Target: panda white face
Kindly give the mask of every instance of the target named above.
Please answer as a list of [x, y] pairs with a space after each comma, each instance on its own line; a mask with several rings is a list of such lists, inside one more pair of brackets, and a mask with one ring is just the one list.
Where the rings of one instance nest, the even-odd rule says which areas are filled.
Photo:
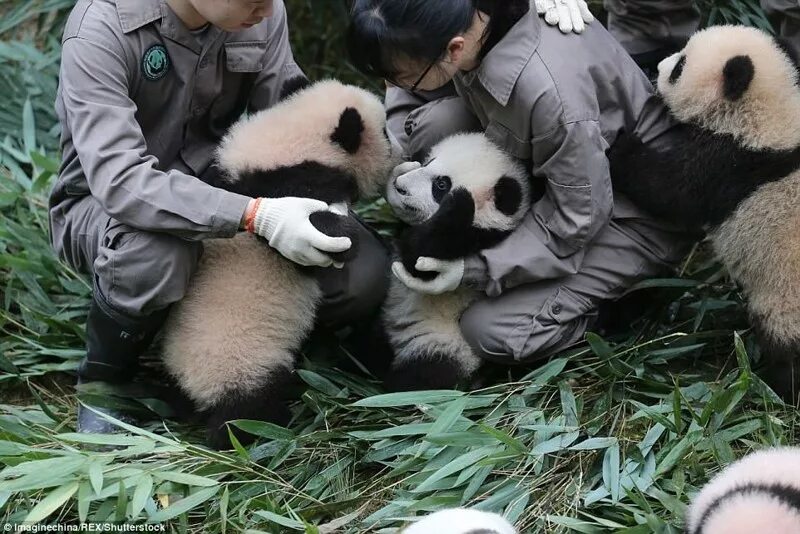
[[715, 26], [696, 33], [682, 51], [663, 60], [659, 65], [658, 90], [670, 110], [679, 122], [691, 122], [717, 133], [733, 135], [739, 142], [751, 148], [779, 150], [792, 149], [800, 144], [800, 121], [796, 120], [800, 105], [800, 89], [798, 85], [798, 67], [781, 42], [763, 31], [743, 26]]
[[459, 189], [466, 190], [470, 195], [474, 204], [474, 225], [479, 228], [505, 230], [515, 227], [528, 208], [529, 198], [529, 184], [527, 176], [521, 164], [505, 153], [482, 134], [461, 134], [444, 139], [431, 150], [430, 158], [421, 166], [417, 163], [409, 163], [399, 169], [398, 175], [388, 181], [386, 195], [387, 200], [397, 216], [405, 223], [415, 225], [425, 222], [437, 213], [443, 201], [454, 191]]
[[447, 175], [447, 169], [443, 168], [440, 161], [433, 159], [424, 166], [413, 165], [413, 169], [396, 177], [389, 182], [386, 195], [387, 200], [398, 218], [409, 225], [419, 224], [427, 220], [437, 212], [442, 199], [452, 188], [453, 183], [451, 177]]

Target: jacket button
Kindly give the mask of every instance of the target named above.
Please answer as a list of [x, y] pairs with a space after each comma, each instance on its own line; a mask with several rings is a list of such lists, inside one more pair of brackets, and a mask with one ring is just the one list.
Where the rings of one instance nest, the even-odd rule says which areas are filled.
[[414, 126], [413, 122], [409, 120], [405, 122], [404, 126], [404, 130], [406, 135], [409, 136], [413, 133]]
[[562, 312], [563, 308], [561, 304], [560, 304], [557, 303], [552, 306], [552, 311], [553, 315], [558, 315]]

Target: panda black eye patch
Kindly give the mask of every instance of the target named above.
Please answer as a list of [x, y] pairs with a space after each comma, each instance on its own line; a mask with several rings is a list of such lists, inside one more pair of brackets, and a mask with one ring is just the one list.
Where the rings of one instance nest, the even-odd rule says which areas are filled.
[[436, 176], [432, 181], [432, 195], [434, 199], [439, 204], [446, 194], [451, 191], [452, 185], [452, 181], [450, 177], [446, 176]]
[[682, 55], [670, 74], [669, 81], [672, 84], [676, 83], [681, 76], [683, 72], [686, 62], [686, 56]]

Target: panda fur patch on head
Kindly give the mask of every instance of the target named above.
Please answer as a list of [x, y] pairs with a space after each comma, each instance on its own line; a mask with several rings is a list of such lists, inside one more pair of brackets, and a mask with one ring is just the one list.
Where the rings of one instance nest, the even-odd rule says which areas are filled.
[[385, 111], [381, 100], [366, 90], [329, 80], [317, 83], [307, 88], [293, 92], [283, 101], [236, 123], [224, 137], [217, 151], [218, 166], [225, 172], [225, 182], [235, 186], [246, 180], [258, 181], [248, 176], [248, 172], [269, 169], [286, 168], [323, 161], [327, 167], [332, 167], [355, 177], [359, 196], [370, 197], [378, 194], [395, 158], [385, 130]]
[[423, 518], [400, 532], [402, 534], [517, 534], [517, 530], [504, 518], [497, 514], [461, 508], [440, 511]]
[[727, 467], [706, 485], [694, 500], [688, 512], [686, 534], [800, 534], [800, 448], [780, 448], [764, 450], [751, 454]]
[[664, 60], [659, 66], [658, 88], [666, 103], [680, 122], [694, 122], [714, 132], [733, 135], [743, 145], [753, 149], [787, 150], [800, 146], [800, 94], [797, 87], [798, 69], [793, 60], [773, 37], [758, 29], [741, 26], [714, 26], [696, 33], [688, 43], [684, 50]]

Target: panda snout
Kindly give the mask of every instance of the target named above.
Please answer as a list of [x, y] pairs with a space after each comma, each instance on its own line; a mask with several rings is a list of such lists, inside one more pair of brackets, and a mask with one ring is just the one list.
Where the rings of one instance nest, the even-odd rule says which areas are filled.
[[409, 190], [399, 183], [399, 177], [395, 179], [393, 185], [394, 188], [397, 193], [402, 196], [408, 196], [409, 194]]

